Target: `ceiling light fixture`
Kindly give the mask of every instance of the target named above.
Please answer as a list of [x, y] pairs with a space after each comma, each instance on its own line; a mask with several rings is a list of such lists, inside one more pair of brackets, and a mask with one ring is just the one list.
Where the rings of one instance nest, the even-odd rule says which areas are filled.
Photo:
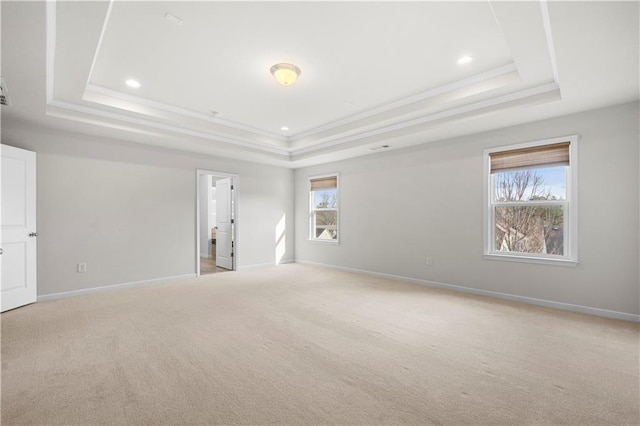
[[281, 129], [282, 131], [286, 131], [290, 130], [289, 127], [285, 126], [282, 126]]
[[279, 63], [272, 66], [270, 70], [276, 80], [282, 85], [288, 86], [294, 84], [297, 79], [301, 74], [301, 70], [296, 66], [292, 64], [286, 63]]
[[141, 85], [137, 80], [131, 79], [127, 79], [125, 83], [130, 87], [134, 88], [138, 88], [142, 86]]
[[457, 60], [457, 63], [461, 65], [464, 64], [470, 63], [473, 59], [471, 56], [463, 56]]

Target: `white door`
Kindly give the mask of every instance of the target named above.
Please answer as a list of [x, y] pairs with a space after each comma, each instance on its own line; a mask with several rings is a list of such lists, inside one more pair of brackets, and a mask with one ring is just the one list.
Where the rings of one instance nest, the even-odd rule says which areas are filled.
[[226, 178], [216, 181], [216, 223], [217, 227], [216, 246], [216, 266], [226, 269], [233, 269], [233, 244], [232, 231], [233, 227], [232, 204], [232, 198], [231, 194], [232, 188], [232, 178]]
[[36, 153], [5, 145], [0, 145], [1, 155], [1, 246], [2, 252], [0, 265], [1, 273], [1, 312], [35, 302], [37, 297], [36, 276]]

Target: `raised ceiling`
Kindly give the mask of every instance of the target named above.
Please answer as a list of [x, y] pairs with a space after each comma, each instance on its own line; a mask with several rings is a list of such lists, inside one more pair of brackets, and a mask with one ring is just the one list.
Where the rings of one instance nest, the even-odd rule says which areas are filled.
[[[294, 167], [373, 153], [382, 145], [391, 145], [391, 149], [638, 99], [638, 2], [606, 3], [486, 2], [174, 2], [154, 1], [70, 2], [52, 1], [37, 5], [44, 13], [46, 43], [39, 42], [46, 55], [46, 119], [82, 124], [84, 132], [102, 134], [109, 131], [123, 139], [189, 151]], [[18, 50], [39, 48], [24, 41], [24, 28], [10, 18], [25, 19], [27, 6], [3, 3], [3, 74], [14, 98], [28, 86], [15, 63], [5, 60], [5, 49], [14, 58]], [[268, 71], [277, 62], [292, 62], [303, 70], [293, 86], [279, 86]], [[3, 122], [30, 112], [17, 106], [3, 110]], [[141, 82], [138, 89], [125, 85], [128, 78]], [[464, 65], [456, 62], [465, 55], [474, 59]]]

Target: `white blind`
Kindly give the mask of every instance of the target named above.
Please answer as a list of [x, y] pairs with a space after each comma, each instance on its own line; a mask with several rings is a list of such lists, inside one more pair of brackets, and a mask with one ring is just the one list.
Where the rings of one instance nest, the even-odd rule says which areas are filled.
[[489, 154], [491, 163], [491, 174], [498, 171], [524, 169], [534, 167], [560, 165], [570, 166], [569, 142], [562, 142], [554, 144], [497, 152]]

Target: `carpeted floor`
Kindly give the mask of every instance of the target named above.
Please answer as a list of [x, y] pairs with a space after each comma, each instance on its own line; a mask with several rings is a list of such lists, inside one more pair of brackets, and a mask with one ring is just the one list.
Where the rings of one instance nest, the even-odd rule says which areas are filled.
[[639, 424], [639, 325], [552, 310], [294, 263], [260, 270], [210, 275], [196, 279], [39, 303], [1, 314], [2, 351], [1, 424], [514, 424]]

